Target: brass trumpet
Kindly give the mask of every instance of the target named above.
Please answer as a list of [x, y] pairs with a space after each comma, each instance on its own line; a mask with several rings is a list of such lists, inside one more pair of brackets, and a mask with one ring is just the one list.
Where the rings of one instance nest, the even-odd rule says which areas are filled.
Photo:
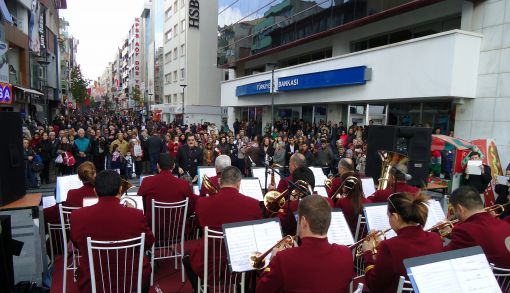
[[263, 269], [266, 265], [265, 259], [270, 252], [275, 248], [285, 247], [286, 248], [293, 247], [297, 239], [297, 236], [293, 236], [287, 235], [264, 253], [257, 252], [253, 252], [249, 259], [250, 261], [251, 266], [255, 269], [259, 270]]
[[203, 175], [202, 180], [202, 184], [205, 188], [206, 189], [208, 194], [211, 195], [213, 195], [219, 192], [219, 188], [214, 184], [212, 183], [210, 179], [207, 175]]
[[[267, 192], [264, 196], [264, 205], [268, 211], [274, 213], [278, 213], [282, 209], [286, 202], [286, 198], [288, 191], [289, 193], [290, 188], [281, 193], [277, 191], [271, 191]], [[295, 183], [301, 188], [292, 189], [290, 196], [295, 199], [300, 198], [304, 196], [304, 192], [301, 190], [303, 189], [313, 194], [313, 191], [308, 183], [302, 180], [299, 180]]]
[[[381, 241], [386, 239], [386, 233], [387, 233], [392, 229], [390, 228], [387, 229], [383, 231], [375, 231], [368, 234], [362, 239], [358, 241], [349, 247], [351, 250], [354, 249], [356, 250], [356, 257], [359, 257], [363, 255], [362, 247], [362, 243], [366, 241], [372, 241], [374, 245], [374, 248], [373, 253], [376, 254], [377, 252], [377, 248], [379, 245]], [[384, 237], [383, 238], [382, 240], [378, 240], [379, 235], [380, 236]]]

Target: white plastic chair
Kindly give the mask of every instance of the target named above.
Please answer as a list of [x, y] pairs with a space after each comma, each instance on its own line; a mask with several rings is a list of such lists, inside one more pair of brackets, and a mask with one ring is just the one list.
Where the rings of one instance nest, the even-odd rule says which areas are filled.
[[414, 292], [414, 290], [410, 281], [405, 278], [404, 276], [400, 276], [398, 285], [397, 289], [397, 293], [408, 292]]
[[355, 293], [362, 293], [363, 291], [364, 284], [362, 283], [358, 283], [357, 289], [353, 291], [353, 288], [354, 280], [365, 277], [363, 276], [358, 276], [360, 277], [356, 277], [351, 281], [349, 290], [351, 290], [348, 292]]
[[47, 226], [48, 236], [50, 248], [50, 259], [53, 264], [55, 261], [55, 256], [58, 255], [63, 255], [64, 251], [64, 241], [62, 235], [62, 225], [60, 224], [54, 224], [48, 223]]
[[[111, 241], [100, 241], [92, 240], [91, 237], [87, 237], [87, 246], [92, 293], [101, 292], [119, 293], [122, 292], [133, 292], [142, 293], [142, 278], [144, 250], [145, 232], [141, 236], [125, 240]], [[96, 281], [96, 270], [98, 277]], [[136, 291], [134, 291], [134, 286], [136, 286]]]
[[[366, 221], [365, 217], [361, 214], [359, 214], [357, 223], [356, 228], [355, 236], [354, 238], [356, 242], [358, 241], [367, 234]], [[353, 249], [354, 267], [356, 274], [356, 276], [360, 276], [364, 275], [364, 270], [365, 266], [364, 264], [363, 257], [356, 257], [356, 251], [357, 250]]]
[[[160, 259], [175, 258], [175, 268], [177, 269], [178, 258], [180, 258], [182, 277], [182, 282], [185, 283], [185, 273], [182, 260], [184, 249], [186, 219], [188, 207], [188, 197], [185, 200], [171, 203], [159, 202], [152, 199], [151, 207], [152, 211], [152, 231], [155, 237], [156, 241], [152, 248], [151, 261], [152, 270], [150, 284], [153, 285], [154, 273], [154, 261]], [[156, 256], [156, 251], [159, 254]]]
[[491, 263], [491, 267], [493, 271], [494, 276], [495, 276], [497, 281], [501, 288], [502, 292], [510, 292], [510, 269], [497, 267], [492, 264]]
[[241, 293], [244, 293], [245, 289], [245, 273], [237, 273], [231, 272], [227, 262], [224, 240], [224, 236], [222, 232], [211, 230], [206, 226], [204, 230], [204, 239], [205, 243], [204, 254], [204, 267], [203, 282], [199, 277], [198, 282], [198, 291], [206, 293], [210, 290], [213, 292], [236, 292], [238, 286], [240, 286]]
[[[70, 207], [60, 204], [59, 207], [61, 232], [63, 241], [63, 285], [62, 289], [64, 293], [66, 292], [67, 271], [72, 270], [73, 272], [73, 276], [79, 262], [79, 252], [73, 246], [72, 242], [68, 238], [70, 230], [70, 225], [69, 218], [71, 213], [75, 210], [79, 209], [81, 207]], [[72, 257], [72, 263], [68, 266], [69, 249], [71, 249]]]

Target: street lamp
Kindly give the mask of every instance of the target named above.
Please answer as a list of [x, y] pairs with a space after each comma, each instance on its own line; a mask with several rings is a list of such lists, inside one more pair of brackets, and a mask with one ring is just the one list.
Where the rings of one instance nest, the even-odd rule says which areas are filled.
[[185, 89], [187, 86], [186, 84], [182, 84], [180, 85], [182, 88], [182, 123], [184, 126], [184, 116], [185, 112], [184, 107], [184, 93]]
[[275, 125], [274, 116], [274, 103], [275, 85], [274, 76], [275, 68], [280, 65], [277, 63], [267, 63], [266, 65], [267, 67], [271, 67], [271, 132], [275, 131], [274, 130], [274, 123]]

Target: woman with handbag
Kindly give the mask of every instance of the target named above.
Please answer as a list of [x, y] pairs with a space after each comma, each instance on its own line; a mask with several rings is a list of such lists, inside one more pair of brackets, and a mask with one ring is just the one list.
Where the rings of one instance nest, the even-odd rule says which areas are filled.
[[[62, 140], [58, 148], [57, 153], [57, 157], [55, 160], [56, 163], [60, 165], [61, 169], [62, 175], [71, 175], [73, 172], [73, 167], [75, 162], [73, 154], [75, 150], [74, 148], [74, 144], [70, 143], [67, 137], [62, 137]], [[60, 155], [60, 159], [58, 158]]]

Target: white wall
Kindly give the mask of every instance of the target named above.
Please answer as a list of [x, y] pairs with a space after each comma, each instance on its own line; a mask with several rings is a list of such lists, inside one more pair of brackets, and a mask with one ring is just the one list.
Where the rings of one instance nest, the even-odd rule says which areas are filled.
[[[474, 98], [476, 94], [477, 71], [481, 36], [477, 34], [455, 30], [408, 41], [309, 63], [286, 68], [275, 71], [275, 81], [280, 77], [365, 65], [373, 70], [372, 79], [364, 85], [279, 93], [275, 96], [275, 104], [309, 104], [316, 103], [386, 101], [405, 99], [422, 99], [444, 97], [461, 97]], [[271, 100], [270, 95], [263, 95], [247, 96], [238, 98], [235, 94], [237, 86], [265, 80], [271, 79], [271, 72], [259, 74], [223, 82], [221, 86], [221, 106], [242, 106], [269, 105]]]
[[463, 29], [483, 34], [483, 39], [480, 53], [480, 60], [478, 70], [476, 94], [477, 98], [473, 100], [466, 100], [465, 104], [457, 106], [455, 129], [455, 135], [466, 140], [485, 138], [494, 138], [497, 146], [503, 169], [510, 163], [510, 116], [507, 112], [510, 108], [510, 0], [496, 0], [492, 1], [477, 2], [475, 6], [466, 0], [463, 11]]

